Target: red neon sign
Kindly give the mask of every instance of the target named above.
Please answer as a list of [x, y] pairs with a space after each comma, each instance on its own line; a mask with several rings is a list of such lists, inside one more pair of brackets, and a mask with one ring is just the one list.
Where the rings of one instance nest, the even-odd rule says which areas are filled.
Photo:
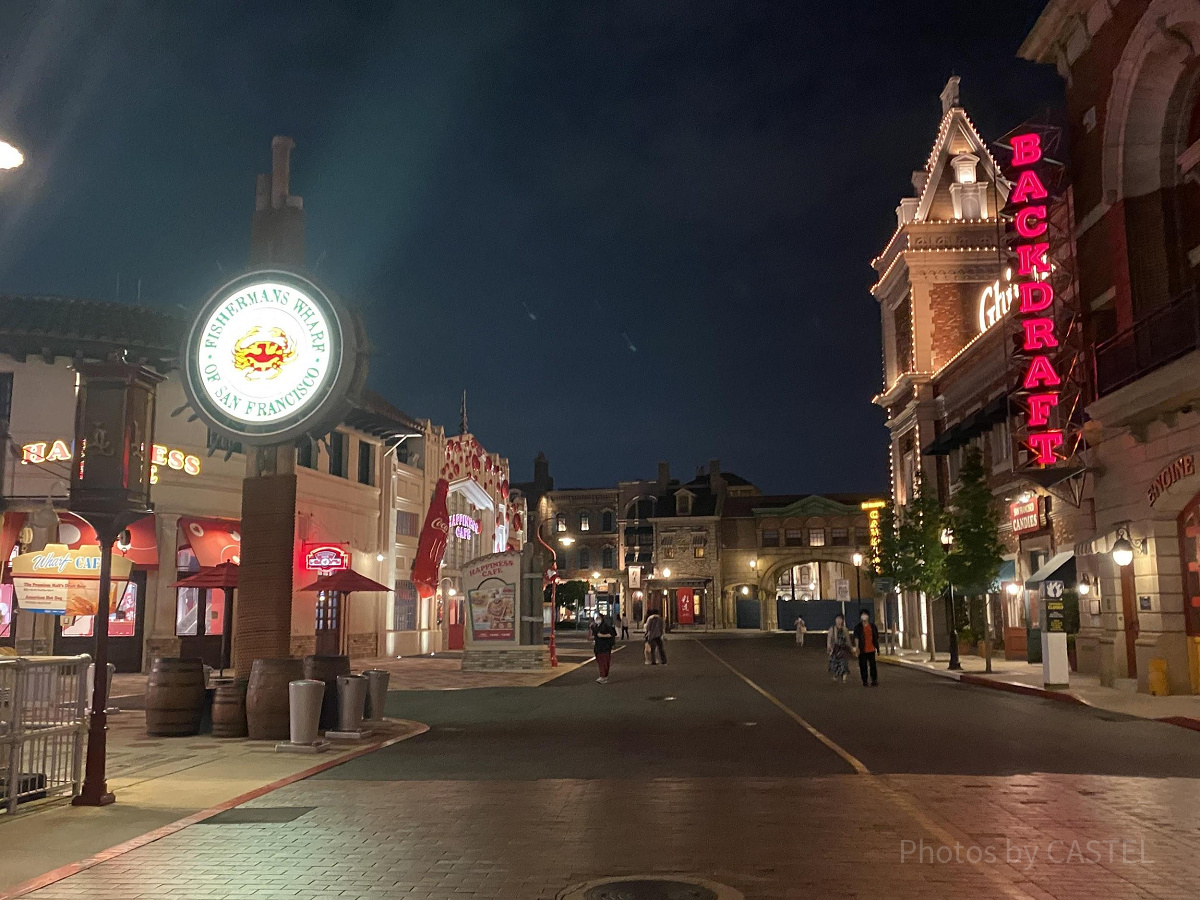
[[351, 557], [346, 544], [325, 543], [321, 544], [305, 544], [303, 548], [305, 569], [309, 571], [315, 571], [326, 574], [336, 571], [349, 569], [351, 565]]
[[1048, 280], [1052, 267], [1048, 258], [1049, 242], [1041, 239], [1048, 230], [1046, 204], [1037, 202], [1047, 198], [1048, 193], [1034, 166], [1042, 160], [1041, 136], [1036, 133], [1015, 135], [1012, 139], [1012, 166], [1020, 170], [1009, 201], [1018, 206], [1013, 215], [1014, 230], [1022, 242], [1014, 246], [1017, 257], [1017, 275], [1029, 279], [1019, 285], [1019, 311], [1023, 333], [1022, 350], [1030, 354], [1021, 385], [1023, 391], [1029, 392], [1025, 398], [1026, 406], [1027, 445], [1034, 455], [1035, 462], [1042, 466], [1053, 465], [1064, 442], [1063, 431], [1052, 427], [1051, 414], [1058, 407], [1061, 377], [1047, 352], [1060, 346], [1053, 315], [1048, 313], [1054, 302], [1054, 290]]

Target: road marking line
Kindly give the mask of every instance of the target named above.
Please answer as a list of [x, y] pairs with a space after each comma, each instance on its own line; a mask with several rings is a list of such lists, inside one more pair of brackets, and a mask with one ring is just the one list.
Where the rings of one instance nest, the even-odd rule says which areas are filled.
[[708, 647], [704, 642], [696, 641], [701, 647], [736, 676], [778, 708], [802, 727], [821, 743], [838, 755], [859, 775], [870, 775], [869, 769], [857, 758], [821, 732], [777, 698], [738, 670]]
[[[772, 694], [741, 672], [701, 641], [695, 640], [699, 646], [736, 676], [806, 730], [810, 734], [846, 762], [875, 789], [932, 835], [946, 847], [958, 845], [970, 846], [974, 843], [968, 835], [957, 836], [922, 810], [913, 799], [885, 782], [856, 757], [827, 736]], [[1007, 881], [1003, 880], [995, 870], [980, 863], [968, 863], [1002, 891], [1005, 896], [1019, 900], [1031, 900], [1031, 895]]]

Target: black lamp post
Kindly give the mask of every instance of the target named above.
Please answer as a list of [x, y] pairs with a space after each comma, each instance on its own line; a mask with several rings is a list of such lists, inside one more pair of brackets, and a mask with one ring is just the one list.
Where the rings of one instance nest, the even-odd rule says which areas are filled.
[[79, 806], [104, 806], [115, 801], [106, 784], [106, 725], [109, 610], [113, 544], [124, 529], [152, 509], [149, 498], [156, 386], [163, 378], [151, 370], [114, 359], [106, 364], [80, 364], [75, 427], [76, 463], [71, 471], [70, 498], [71, 509], [86, 519], [96, 531], [101, 553], [95, 629], [95, 671], [84, 780], [80, 794], [72, 802]]
[[[961, 670], [961, 666], [958, 651], [958, 637], [956, 619], [953, 584], [948, 579], [949, 603], [948, 616], [950, 629], [949, 642], [949, 662], [948, 669], [954, 671]], [[948, 528], [944, 528], [941, 533], [940, 540], [945, 553], [948, 555], [953, 544], [953, 532]]]

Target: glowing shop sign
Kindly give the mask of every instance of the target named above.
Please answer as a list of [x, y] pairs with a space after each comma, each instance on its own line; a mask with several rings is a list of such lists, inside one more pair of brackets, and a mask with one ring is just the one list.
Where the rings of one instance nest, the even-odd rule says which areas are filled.
[[[201, 459], [195, 455], [187, 454], [183, 451], [155, 444], [152, 451], [151, 483], [158, 483], [159, 467], [166, 467], [193, 476], [199, 475], [201, 471]], [[73, 457], [72, 448], [62, 439], [57, 439], [51, 442], [33, 442], [22, 445], [21, 465], [38, 465], [50, 462], [70, 461]]]
[[[984, 288], [980, 295], [977, 315], [980, 334], [984, 333], [1006, 317], [1019, 294], [1018, 285], [1012, 282], [1012, 267], [1007, 267], [1004, 272], [1003, 280], [999, 279]], [[1044, 280], [1047, 275], [1036, 275], [1036, 280]]]
[[1010, 524], [1013, 532], [1018, 535], [1038, 531], [1043, 527], [1042, 503], [1040, 497], [1034, 496], [1027, 499], [1020, 499], [1010, 504], [1009, 509]]
[[263, 269], [240, 276], [216, 290], [204, 304], [187, 337], [183, 355], [184, 385], [190, 403], [202, 420], [231, 440], [264, 443], [280, 443], [308, 432], [323, 433], [344, 414], [347, 393], [364, 373], [365, 357], [359, 354], [355, 329], [332, 294], [298, 273]]
[[304, 562], [306, 570], [315, 571], [326, 574], [336, 571], [349, 569], [351, 564], [351, 558], [345, 544], [305, 544], [304, 549]]
[[868, 517], [868, 531], [870, 550], [870, 558], [874, 567], [878, 568], [881, 530], [881, 513], [887, 504], [884, 500], [863, 501], [860, 505], [862, 510], [866, 512]]
[[467, 540], [473, 535], [479, 535], [481, 532], [481, 526], [478, 521], [465, 514], [454, 514], [450, 516], [449, 525], [454, 531], [456, 537], [462, 540]]
[[[65, 544], [48, 544], [44, 549], [23, 554], [13, 558], [10, 568], [20, 608], [28, 611], [72, 616], [95, 615], [98, 607], [101, 556], [99, 547], [94, 545], [72, 550]], [[132, 560], [113, 554], [111, 562], [110, 608], [116, 609], [117, 599], [123, 596], [133, 565]]]
[[1014, 205], [1013, 224], [1020, 242], [1016, 244], [1019, 311], [1023, 331], [1021, 349], [1028, 357], [1020, 388], [1024, 395], [1027, 432], [1026, 441], [1037, 465], [1046, 466], [1054, 464], [1064, 443], [1063, 431], [1053, 426], [1052, 415], [1058, 405], [1062, 380], [1050, 355], [1060, 347], [1053, 316], [1054, 290], [1047, 279], [1050, 273], [1046, 191], [1035, 167], [1043, 158], [1040, 134], [1028, 133], [1012, 137], [1012, 164], [1019, 174], [1008, 201]]

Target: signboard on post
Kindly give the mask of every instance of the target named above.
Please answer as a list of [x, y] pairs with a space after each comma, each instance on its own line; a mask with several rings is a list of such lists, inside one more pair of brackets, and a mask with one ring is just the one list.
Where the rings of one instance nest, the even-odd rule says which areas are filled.
[[836, 600], [844, 603], [851, 601], [850, 588], [850, 583], [848, 579], [836, 579], [835, 584]]
[[463, 577], [463, 589], [469, 610], [467, 619], [470, 627], [466, 639], [472, 643], [516, 643], [518, 636], [516, 624], [521, 575], [521, 554], [518, 550], [479, 557], [467, 565]]

